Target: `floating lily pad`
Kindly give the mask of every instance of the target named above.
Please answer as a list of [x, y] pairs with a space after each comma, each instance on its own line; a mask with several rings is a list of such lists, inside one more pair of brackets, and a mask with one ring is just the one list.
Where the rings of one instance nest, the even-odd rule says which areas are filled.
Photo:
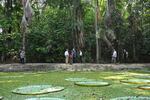
[[125, 73], [128, 74], [130, 76], [140, 75], [141, 76], [148, 76], [150, 74], [140, 73], [133, 73], [129, 72], [131, 73]]
[[43, 76], [40, 74], [34, 74], [36, 75], [32, 75], [35, 76]]
[[81, 78], [69, 78], [67, 79], [64, 80], [75, 82], [86, 81], [93, 81], [94, 79]]
[[5, 81], [0, 81], [0, 83], [10, 83], [17, 82], [21, 82], [23, 81], [13, 80], [9, 80]]
[[136, 75], [132, 77], [139, 78], [146, 79], [150, 79], [150, 75]]
[[45, 97], [41, 98], [29, 98], [24, 100], [64, 100], [66, 99], [56, 98], [52, 98]]
[[37, 72], [37, 74], [47, 74], [49, 72]]
[[76, 85], [81, 86], [92, 86], [90, 87], [94, 86], [93, 87], [106, 86], [111, 85], [107, 82], [97, 81], [89, 81], [85, 82], [75, 82]]
[[33, 75], [38, 73], [29, 72], [25, 72], [27, 73], [22, 73], [26, 75], [26, 74], [29, 75]]
[[43, 72], [44, 73], [40, 72], [35, 73], [27, 72], [29, 73], [25, 73], [23, 74], [30, 75], [36, 76], [40, 76], [45, 73]]
[[24, 76], [20, 75], [18, 76], [1, 76], [0, 78], [20, 78]]
[[125, 97], [118, 97], [110, 100], [150, 100], [150, 97], [146, 97], [136, 96], [129, 96]]
[[137, 88], [145, 90], [150, 90], [150, 86], [140, 86]]
[[21, 87], [13, 90], [12, 92], [18, 94], [31, 95], [45, 94], [47, 93], [56, 92], [63, 90], [64, 90], [64, 87], [62, 87], [58, 86], [54, 87], [50, 85], [35, 85], [31, 86]]
[[142, 79], [130, 79], [126, 80], [121, 80], [121, 82], [134, 84], [149, 84], [150, 82], [150, 80]]
[[107, 79], [116, 80], [120, 80], [128, 78], [124, 76], [108, 76], [110, 77], [106, 77], [103, 79]]

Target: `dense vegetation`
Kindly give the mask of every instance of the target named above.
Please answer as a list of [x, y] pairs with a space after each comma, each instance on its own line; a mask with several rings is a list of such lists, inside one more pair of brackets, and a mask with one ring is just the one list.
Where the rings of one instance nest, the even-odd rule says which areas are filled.
[[[77, 49], [82, 49], [84, 57], [84, 62], [110, 62], [112, 50], [114, 48], [118, 51], [118, 62], [122, 62], [122, 52], [124, 48], [129, 52], [129, 62], [149, 62], [150, 60], [150, 11], [150, 2], [147, 0], [46, 0], [30, 0], [30, 2], [34, 12], [34, 15], [31, 22], [28, 26], [26, 34], [26, 45], [25, 43], [26, 50], [26, 54], [27, 62], [64, 62], [64, 52], [66, 48], [72, 49], [74, 47]], [[18, 53], [22, 46], [22, 40], [23, 36], [20, 27], [23, 14], [23, 8], [21, 0], [0, 0], [0, 27], [4, 30], [0, 35], [0, 52], [1, 62], [14, 62], [13, 60]]]

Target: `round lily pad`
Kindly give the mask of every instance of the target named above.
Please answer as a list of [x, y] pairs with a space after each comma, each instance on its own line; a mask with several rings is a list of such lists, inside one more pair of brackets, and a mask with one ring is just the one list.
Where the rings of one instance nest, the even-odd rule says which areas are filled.
[[150, 79], [150, 76], [148, 75], [136, 75], [132, 77], [138, 78], [145, 79]]
[[24, 73], [22, 74], [29, 75], [33, 75], [37, 73], [29, 72]]
[[107, 82], [97, 81], [89, 81], [85, 82], [75, 82], [76, 85], [81, 86], [89, 86], [93, 87], [106, 86], [111, 85]]
[[150, 100], [150, 97], [146, 97], [138, 96], [129, 96], [125, 97], [119, 97], [111, 99], [109, 100]]
[[126, 78], [128, 77], [122, 76], [108, 76], [110, 77], [105, 77], [104, 79], [117, 80], [121, 80]]
[[18, 76], [1, 76], [0, 78], [20, 78], [24, 76], [20, 75]]
[[47, 74], [49, 72], [36, 72], [39, 74]]
[[121, 82], [134, 84], [149, 84], [150, 82], [150, 80], [142, 79], [130, 79], [126, 80], [121, 80]]
[[44, 94], [53, 92], [57, 92], [65, 89], [63, 88], [65, 87], [62, 87], [58, 86], [54, 87], [50, 85], [33, 85], [31, 86], [21, 87], [13, 90], [12, 92], [17, 94], [32, 95]]
[[75, 82], [86, 81], [93, 81], [93, 79], [81, 78], [68, 78], [64, 80]]
[[63, 100], [65, 99], [57, 98], [52, 98], [45, 97], [41, 98], [29, 98], [24, 100]]
[[150, 74], [140, 73], [133, 73], [129, 72], [131, 73], [126, 73], [127, 75], [132, 76], [137, 75], [146, 76], [147, 75], [148, 76]]
[[17, 82], [21, 82], [23, 81], [13, 80], [7, 80], [3, 81], [0, 81], [0, 83], [10, 83]]
[[150, 90], [150, 86], [140, 86], [137, 88], [145, 90]]

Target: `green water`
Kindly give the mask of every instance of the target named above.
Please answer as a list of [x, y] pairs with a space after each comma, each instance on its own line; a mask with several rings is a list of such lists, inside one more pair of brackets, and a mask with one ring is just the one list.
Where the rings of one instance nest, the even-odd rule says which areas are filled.
[[[8, 73], [0, 72], [0, 96], [4, 96], [4, 100], [24, 100], [28, 98], [40, 97], [44, 97], [61, 98], [67, 100], [101, 100], [102, 97], [103, 99], [104, 100], [109, 100], [112, 98], [126, 96], [150, 96], [150, 90], [143, 90], [137, 89], [137, 87], [143, 85], [141, 84], [133, 84], [121, 83], [120, 80], [127, 79], [135, 78], [134, 76], [144, 76], [150, 76], [150, 73], [141, 71], [132, 72], [130, 71], [102, 71], [98, 72], [45, 72], [47, 73], [39, 72], [14, 72]], [[66, 88], [63, 91], [39, 95], [25, 95], [13, 94], [11, 91], [19, 87], [27, 86], [30, 85], [46, 85], [61, 86]], [[112, 85], [101, 87], [85, 87], [74, 85], [74, 82], [64, 80], [68, 78], [85, 78], [97, 80], [103, 80], [110, 83]], [[150, 77], [145, 77], [149, 79], [150, 81]]]

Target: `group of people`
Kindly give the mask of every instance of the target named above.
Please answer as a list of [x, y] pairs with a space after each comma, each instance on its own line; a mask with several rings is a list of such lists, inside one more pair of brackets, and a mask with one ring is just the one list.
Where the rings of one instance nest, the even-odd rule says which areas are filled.
[[[71, 63], [76, 63], [77, 61], [78, 56], [79, 58], [79, 62], [82, 63], [82, 51], [80, 50], [77, 52], [75, 49], [74, 47], [73, 49], [69, 51], [67, 48], [64, 54], [65, 56], [65, 62], [68, 63], [73, 64]], [[19, 51], [19, 55], [20, 63], [24, 64], [25, 62], [25, 51], [23, 49]]]
[[[114, 48], [113, 50], [112, 57], [112, 63], [116, 63], [117, 57], [117, 52]], [[128, 53], [126, 49], [123, 49], [123, 54], [122, 52], [123, 55], [122, 56], [125, 63], [127, 62], [128, 57]]]
[[81, 50], [80, 50], [77, 52], [74, 47], [72, 50], [66, 49], [65, 53], [64, 54], [65, 58], [65, 62], [66, 64], [70, 63], [70, 64], [78, 62], [77, 61], [78, 56], [79, 58], [79, 62], [82, 63], [82, 55], [83, 55]]
[[[64, 54], [65, 58], [65, 62], [66, 64], [71, 63], [69, 64], [76, 63], [77, 61], [81, 63], [82, 63], [82, 57], [83, 55], [81, 50], [77, 51], [76, 51], [74, 47], [72, 50], [66, 49], [65, 53]], [[24, 64], [25, 62], [25, 51], [24, 50], [20, 50], [19, 54], [20, 62], [20, 63]], [[117, 59], [117, 52], [114, 48], [113, 50], [112, 57], [112, 61], [111, 59], [112, 63], [116, 63]], [[127, 62], [128, 57], [128, 53], [127, 50], [123, 49], [123, 53], [122, 54], [124, 55], [122, 55], [124, 62]]]

